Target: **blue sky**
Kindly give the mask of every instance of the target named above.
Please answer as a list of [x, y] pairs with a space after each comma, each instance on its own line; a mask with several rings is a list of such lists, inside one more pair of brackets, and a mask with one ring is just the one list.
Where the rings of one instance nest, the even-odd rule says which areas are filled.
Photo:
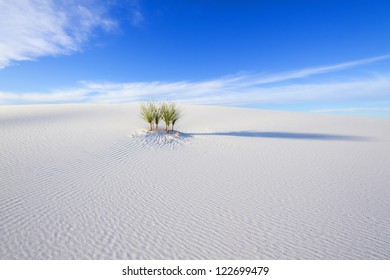
[[173, 99], [183, 103], [221, 105], [339, 114], [390, 117], [390, 1], [380, 0], [256, 0], [105, 0], [16, 0], [12, 1], [0, 0], [0, 104], [81, 103], [118, 103], [154, 99]]

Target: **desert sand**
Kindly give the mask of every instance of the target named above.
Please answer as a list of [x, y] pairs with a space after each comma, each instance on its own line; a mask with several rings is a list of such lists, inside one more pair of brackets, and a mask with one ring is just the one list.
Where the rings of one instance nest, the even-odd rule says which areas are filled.
[[0, 107], [0, 259], [390, 259], [390, 120], [384, 119], [333, 116], [240, 108], [182, 105], [184, 115], [175, 128], [181, 132], [180, 136], [146, 132], [148, 126], [138, 115], [138, 104], [115, 105], [25, 105]]

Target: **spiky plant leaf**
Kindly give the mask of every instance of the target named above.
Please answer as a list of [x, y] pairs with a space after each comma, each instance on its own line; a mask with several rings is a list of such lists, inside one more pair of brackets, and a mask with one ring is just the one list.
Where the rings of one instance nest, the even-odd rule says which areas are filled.
[[158, 125], [162, 117], [161, 114], [161, 105], [156, 105], [156, 108], [154, 116], [154, 122], [156, 126], [156, 130], [158, 130]]
[[140, 104], [140, 117], [146, 121], [150, 126], [150, 130], [153, 130], [153, 124], [155, 121], [158, 108], [154, 102], [148, 102]]
[[174, 130], [174, 126], [177, 121], [182, 117], [182, 111], [179, 107], [174, 104], [174, 106], [172, 108], [172, 121], [171, 119], [172, 126], [172, 130]]
[[161, 116], [166, 125], [166, 131], [169, 132], [169, 128], [172, 121], [171, 104], [172, 103], [163, 102], [161, 106]]

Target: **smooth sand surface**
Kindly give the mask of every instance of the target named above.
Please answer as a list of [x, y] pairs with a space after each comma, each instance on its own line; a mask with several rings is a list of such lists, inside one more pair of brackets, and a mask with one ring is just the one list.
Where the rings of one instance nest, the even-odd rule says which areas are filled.
[[179, 136], [144, 131], [149, 126], [138, 117], [138, 104], [120, 105], [54, 105], [0, 106], [0, 259], [390, 259], [390, 120], [359, 118], [220, 107], [194, 106], [183, 106], [185, 115], [176, 127], [183, 133]]

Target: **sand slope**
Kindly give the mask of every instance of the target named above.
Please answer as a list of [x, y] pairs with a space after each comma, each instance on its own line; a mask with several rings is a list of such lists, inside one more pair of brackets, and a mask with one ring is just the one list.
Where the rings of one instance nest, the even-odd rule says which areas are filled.
[[186, 133], [179, 136], [151, 135], [141, 129], [148, 127], [138, 116], [138, 105], [62, 105], [0, 106], [0, 259], [390, 259], [390, 120], [354, 118], [232, 108], [196, 106], [184, 106], [185, 117], [176, 127]]

